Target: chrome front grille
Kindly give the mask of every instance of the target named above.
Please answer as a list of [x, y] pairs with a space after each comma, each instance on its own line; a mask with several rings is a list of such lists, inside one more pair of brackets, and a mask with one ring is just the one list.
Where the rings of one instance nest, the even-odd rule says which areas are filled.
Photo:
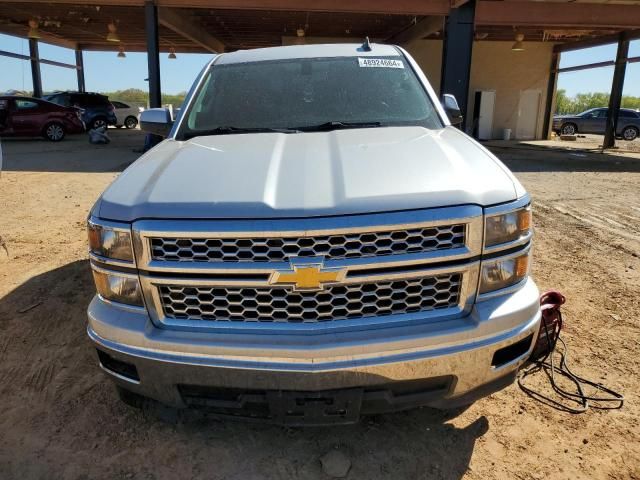
[[385, 256], [397, 254], [419, 253], [457, 248], [465, 245], [465, 224], [460, 224], [380, 231], [307, 236], [257, 237], [248, 238], [216, 237], [205, 238], [153, 237], [149, 239], [152, 260], [159, 261], [192, 262], [278, 262], [293, 257], [322, 257], [326, 260]]
[[457, 317], [470, 312], [476, 295], [482, 246], [483, 209], [475, 205], [382, 213], [293, 219], [141, 220], [133, 223], [134, 246], [146, 306], [155, 325], [178, 329], [210, 329], [214, 331], [276, 331], [330, 329], [360, 329], [379, 324], [388, 325], [410, 321], [438, 321]]
[[219, 322], [262, 322], [307, 323], [326, 322], [367, 317], [423, 312], [454, 307], [459, 303], [463, 275], [456, 273], [446, 275], [421, 277], [392, 281], [381, 281], [328, 286], [323, 290], [311, 292], [296, 292], [286, 288], [259, 288], [206, 286], [160, 285], [158, 289], [165, 317], [177, 320], [197, 320]]

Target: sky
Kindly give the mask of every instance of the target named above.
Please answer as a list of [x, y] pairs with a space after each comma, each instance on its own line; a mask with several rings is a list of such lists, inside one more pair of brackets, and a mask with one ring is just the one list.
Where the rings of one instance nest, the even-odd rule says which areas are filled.
[[[588, 92], [610, 92], [614, 66], [590, 69], [576, 72], [559, 73], [557, 89], [565, 89], [568, 96], [573, 96], [577, 93]], [[560, 68], [615, 60], [617, 47], [616, 43], [577, 51], [562, 53], [560, 63]], [[623, 95], [640, 96], [640, 63], [632, 63], [627, 65]], [[640, 40], [630, 41], [629, 57], [640, 56]]]
[[[131, 88], [148, 89], [145, 79], [148, 75], [146, 53], [126, 53], [126, 58], [119, 59], [116, 52], [98, 52], [84, 51], [83, 56], [85, 75], [85, 84], [87, 91], [106, 92]], [[177, 53], [177, 59], [169, 60], [166, 52], [160, 55], [161, 86], [164, 93], [171, 94], [188, 91], [193, 81], [204, 66], [211, 58], [211, 54], [189, 54]], [[30, 63], [26, 61], [0, 56], [0, 92], [12, 89], [19, 90], [32, 90]], [[65, 90], [77, 90], [76, 70], [41, 64], [41, 74], [44, 91]], [[39, 54], [41, 58], [75, 65], [75, 51], [39, 42]], [[29, 55], [29, 50], [27, 40], [0, 34], [0, 50]]]
[[[116, 52], [84, 52], [85, 84], [88, 91], [106, 92], [130, 88], [146, 89], [147, 66], [146, 53], [127, 53], [125, 59], [116, 58]], [[169, 60], [165, 52], [160, 56], [161, 86], [164, 93], [173, 94], [188, 90], [196, 76], [211, 57], [207, 54], [188, 54], [178, 53], [176, 60]], [[558, 80], [558, 89], [565, 89], [569, 96], [584, 92], [606, 92], [610, 90], [613, 73], [613, 66], [576, 72], [560, 73]], [[29, 62], [0, 56], [0, 92], [12, 89], [21, 90], [31, 90], [32, 86]], [[560, 67], [566, 67], [615, 59], [617, 45], [613, 44], [561, 54]], [[43, 87], [45, 91], [78, 89], [75, 70], [41, 64]], [[75, 56], [72, 50], [51, 45], [40, 42], [40, 58], [75, 64]], [[628, 64], [623, 95], [640, 96], [640, 63]], [[28, 55], [28, 44], [26, 40], [0, 34], [0, 49]], [[640, 40], [631, 41], [629, 56], [640, 56]]]

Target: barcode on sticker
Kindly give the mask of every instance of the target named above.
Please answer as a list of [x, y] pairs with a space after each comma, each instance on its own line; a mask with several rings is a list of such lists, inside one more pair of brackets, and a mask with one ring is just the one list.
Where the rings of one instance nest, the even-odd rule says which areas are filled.
[[359, 57], [358, 59], [360, 67], [370, 67], [393, 68], [399, 68], [403, 70], [404, 66], [401, 60], [396, 60], [373, 58], [363, 58]]

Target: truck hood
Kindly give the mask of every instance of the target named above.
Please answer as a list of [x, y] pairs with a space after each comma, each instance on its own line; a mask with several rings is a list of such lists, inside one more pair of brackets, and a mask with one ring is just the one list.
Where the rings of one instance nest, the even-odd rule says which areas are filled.
[[411, 126], [285, 134], [278, 133], [240, 134], [197, 137], [186, 141], [166, 140], [145, 154], [122, 173], [107, 189], [94, 210], [101, 218], [120, 221], [132, 221], [143, 218], [197, 219], [306, 217], [393, 211], [465, 204], [489, 205], [515, 200], [522, 188], [505, 166], [485, 149], [452, 126], [434, 130]]

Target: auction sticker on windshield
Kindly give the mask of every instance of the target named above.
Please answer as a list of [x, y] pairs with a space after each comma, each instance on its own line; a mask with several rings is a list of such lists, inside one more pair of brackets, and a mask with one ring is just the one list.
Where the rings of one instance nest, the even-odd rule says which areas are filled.
[[359, 57], [358, 59], [360, 67], [371, 67], [394, 68], [398, 68], [403, 69], [404, 67], [402, 61], [398, 60], [385, 59], [373, 58], [363, 58]]

